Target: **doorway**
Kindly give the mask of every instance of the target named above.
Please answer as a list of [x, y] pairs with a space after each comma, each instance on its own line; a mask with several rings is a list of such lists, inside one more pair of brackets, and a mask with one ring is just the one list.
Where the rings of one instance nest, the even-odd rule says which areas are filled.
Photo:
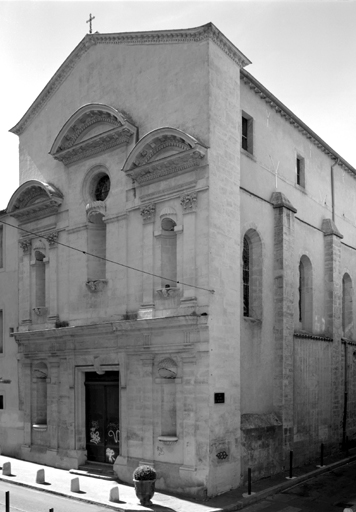
[[88, 460], [91, 461], [113, 464], [120, 451], [120, 433], [119, 410], [119, 371], [107, 371], [102, 375], [92, 372], [86, 372], [85, 376], [86, 406], [86, 447]]

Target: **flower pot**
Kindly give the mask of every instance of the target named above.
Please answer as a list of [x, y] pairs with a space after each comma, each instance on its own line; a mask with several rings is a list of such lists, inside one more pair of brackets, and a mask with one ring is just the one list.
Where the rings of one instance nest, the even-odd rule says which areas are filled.
[[153, 496], [155, 491], [155, 481], [157, 480], [137, 480], [133, 479], [134, 484], [136, 493], [137, 496], [140, 501], [141, 505], [145, 506], [151, 504], [150, 500]]

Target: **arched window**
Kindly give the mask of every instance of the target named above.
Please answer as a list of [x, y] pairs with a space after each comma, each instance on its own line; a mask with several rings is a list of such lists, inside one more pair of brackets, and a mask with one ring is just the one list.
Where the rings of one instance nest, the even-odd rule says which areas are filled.
[[243, 313], [244, 316], [262, 320], [262, 243], [259, 235], [256, 230], [251, 229], [246, 232], [243, 240], [242, 263]]
[[164, 217], [161, 221], [162, 234], [161, 243], [161, 262], [162, 288], [176, 286], [177, 274], [177, 237], [174, 228], [176, 226], [176, 222], [172, 219], [168, 217]]
[[303, 255], [300, 260], [299, 267], [299, 284], [298, 288], [299, 296], [298, 306], [299, 322], [302, 329], [311, 332], [313, 327], [313, 291], [312, 268], [310, 260], [307, 256]]
[[343, 336], [350, 338], [352, 337], [353, 323], [352, 305], [353, 299], [352, 279], [348, 273], [345, 273], [342, 280], [342, 328]]

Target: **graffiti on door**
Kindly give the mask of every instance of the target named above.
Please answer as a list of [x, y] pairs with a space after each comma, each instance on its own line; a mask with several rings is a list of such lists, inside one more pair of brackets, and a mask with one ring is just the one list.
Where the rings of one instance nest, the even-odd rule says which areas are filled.
[[100, 438], [99, 426], [99, 422], [94, 420], [91, 422], [90, 433], [90, 442], [96, 444], [100, 443], [101, 439]]
[[108, 437], [112, 438], [115, 444], [118, 444], [120, 440], [120, 436], [119, 423], [114, 422], [110, 422], [107, 426], [107, 433]]

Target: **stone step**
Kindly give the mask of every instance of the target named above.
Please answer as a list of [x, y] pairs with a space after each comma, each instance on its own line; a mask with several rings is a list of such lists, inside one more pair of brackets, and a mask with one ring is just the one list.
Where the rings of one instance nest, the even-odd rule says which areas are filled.
[[97, 463], [91, 463], [87, 462], [86, 464], [82, 465], [77, 469], [72, 469], [68, 471], [71, 473], [80, 476], [86, 476], [100, 479], [113, 481], [117, 481], [117, 476], [114, 471], [111, 464]]

